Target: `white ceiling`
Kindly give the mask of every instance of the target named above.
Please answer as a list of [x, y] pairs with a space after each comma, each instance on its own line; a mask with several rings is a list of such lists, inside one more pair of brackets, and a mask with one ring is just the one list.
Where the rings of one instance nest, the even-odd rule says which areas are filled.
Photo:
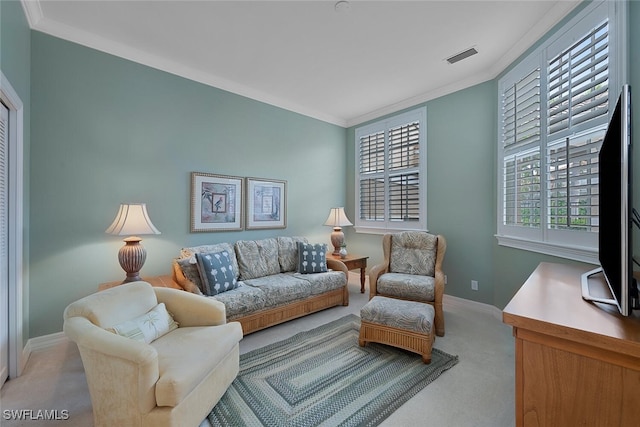
[[[31, 28], [206, 84], [342, 126], [350, 126], [494, 78], [580, 2], [572, 0], [546, 1], [535, 0], [469, 1], [375, 1], [351, 0], [347, 12], [335, 10], [336, 0], [308, 1], [219, 1], [155, 0], [96, 1], [22, 0]], [[452, 65], [444, 59], [475, 46], [479, 54]]]

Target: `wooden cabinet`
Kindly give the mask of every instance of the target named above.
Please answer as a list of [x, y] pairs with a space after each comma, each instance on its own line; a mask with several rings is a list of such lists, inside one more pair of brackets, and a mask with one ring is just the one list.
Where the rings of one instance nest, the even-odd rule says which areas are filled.
[[[582, 299], [580, 277], [588, 269], [573, 265], [541, 263], [503, 311], [503, 321], [512, 326], [515, 339], [516, 399], [516, 426], [640, 426], [640, 315], [636, 312], [630, 317], [622, 317], [614, 307], [591, 303]], [[606, 286], [596, 281], [592, 286]]]

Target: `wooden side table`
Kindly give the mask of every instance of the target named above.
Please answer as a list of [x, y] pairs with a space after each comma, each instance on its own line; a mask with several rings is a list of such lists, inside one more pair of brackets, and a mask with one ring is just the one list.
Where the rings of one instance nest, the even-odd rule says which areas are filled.
[[344, 259], [339, 256], [328, 255], [333, 258], [339, 260], [343, 262], [349, 270], [353, 270], [360, 269], [360, 275], [361, 293], [364, 293], [365, 287], [365, 273], [367, 265], [367, 261], [368, 257], [366, 256], [348, 254]]
[[[156, 287], [165, 287], [181, 289], [172, 279], [170, 275], [164, 275], [162, 276], [142, 277], [142, 280], [147, 282]], [[98, 291], [106, 290], [107, 289], [121, 285], [123, 281], [116, 281], [101, 283], [98, 287]]]

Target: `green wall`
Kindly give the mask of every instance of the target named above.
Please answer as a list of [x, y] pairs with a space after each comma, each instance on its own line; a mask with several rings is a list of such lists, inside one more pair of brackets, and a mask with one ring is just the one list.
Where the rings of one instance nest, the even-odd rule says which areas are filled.
[[[148, 254], [142, 275], [170, 274], [172, 260], [183, 246], [283, 235], [303, 235], [315, 241], [329, 242], [330, 229], [322, 225], [331, 207], [343, 203], [345, 190], [338, 184], [345, 181], [345, 132], [343, 128], [277, 108], [40, 33], [32, 32], [32, 112], [33, 122], [31, 164], [31, 208], [30, 320], [32, 337], [61, 331], [62, 313], [67, 304], [96, 290], [99, 283], [124, 278], [117, 260], [117, 251], [123, 244], [120, 238], [105, 234], [121, 202], [146, 202], [151, 219], [162, 234], [143, 238]], [[286, 229], [236, 232], [190, 233], [190, 175], [191, 171], [288, 180], [288, 212]]]
[[31, 32], [21, 5], [19, 1], [2, 1], [0, 3], [0, 69], [10, 83], [13, 89], [22, 102], [23, 110], [23, 154], [24, 158], [23, 173], [24, 202], [23, 207], [23, 270], [23, 281], [25, 285], [23, 297], [23, 339], [25, 343], [29, 336], [29, 300], [28, 296], [29, 258], [29, 164], [31, 117], [31, 93], [30, 82], [31, 56], [30, 52]]

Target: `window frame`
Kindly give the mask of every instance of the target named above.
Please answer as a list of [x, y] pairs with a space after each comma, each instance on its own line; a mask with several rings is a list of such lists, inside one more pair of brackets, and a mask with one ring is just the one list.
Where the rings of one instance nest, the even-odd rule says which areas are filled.
[[[354, 225], [355, 231], [359, 233], [380, 234], [411, 230], [418, 230], [427, 231], [427, 193], [426, 189], [427, 183], [427, 158], [426, 154], [427, 148], [427, 109], [425, 105], [411, 110], [373, 122], [355, 129], [354, 147], [355, 159], [355, 218]], [[419, 122], [419, 165], [409, 170], [418, 172], [419, 216], [418, 221], [389, 221], [389, 177], [390, 173], [388, 164], [389, 160], [389, 145], [388, 130], [414, 122]], [[362, 137], [381, 132], [385, 132], [384, 143], [384, 188], [384, 220], [376, 221], [361, 219], [360, 192], [360, 183], [364, 176], [361, 172], [360, 141]]]
[[[601, 126], [606, 127], [614, 108], [622, 84], [627, 81], [627, 18], [628, 7], [626, 2], [610, 2], [599, 0], [591, 3], [569, 20], [529, 54], [518, 62], [498, 80], [497, 121], [497, 187], [496, 236], [499, 245], [595, 264], [598, 264], [598, 232], [584, 232], [569, 230], [550, 230], [547, 223], [549, 190], [547, 158], [549, 147], [561, 137], [578, 137], [588, 129], [593, 129]], [[609, 64], [608, 98], [609, 110], [601, 123], [594, 121], [587, 127], [578, 127], [575, 131], [549, 135], [547, 117], [548, 94], [547, 89], [548, 67], [550, 60], [573, 45], [606, 17], [609, 24], [608, 36]], [[526, 148], [531, 149], [539, 148], [540, 160], [540, 195], [541, 227], [535, 228], [504, 224], [503, 217], [505, 210], [504, 177], [505, 155], [515, 155]], [[506, 88], [523, 78], [536, 68], [540, 68], [540, 141], [522, 145], [517, 152], [505, 148], [502, 133], [503, 119], [501, 101]]]

